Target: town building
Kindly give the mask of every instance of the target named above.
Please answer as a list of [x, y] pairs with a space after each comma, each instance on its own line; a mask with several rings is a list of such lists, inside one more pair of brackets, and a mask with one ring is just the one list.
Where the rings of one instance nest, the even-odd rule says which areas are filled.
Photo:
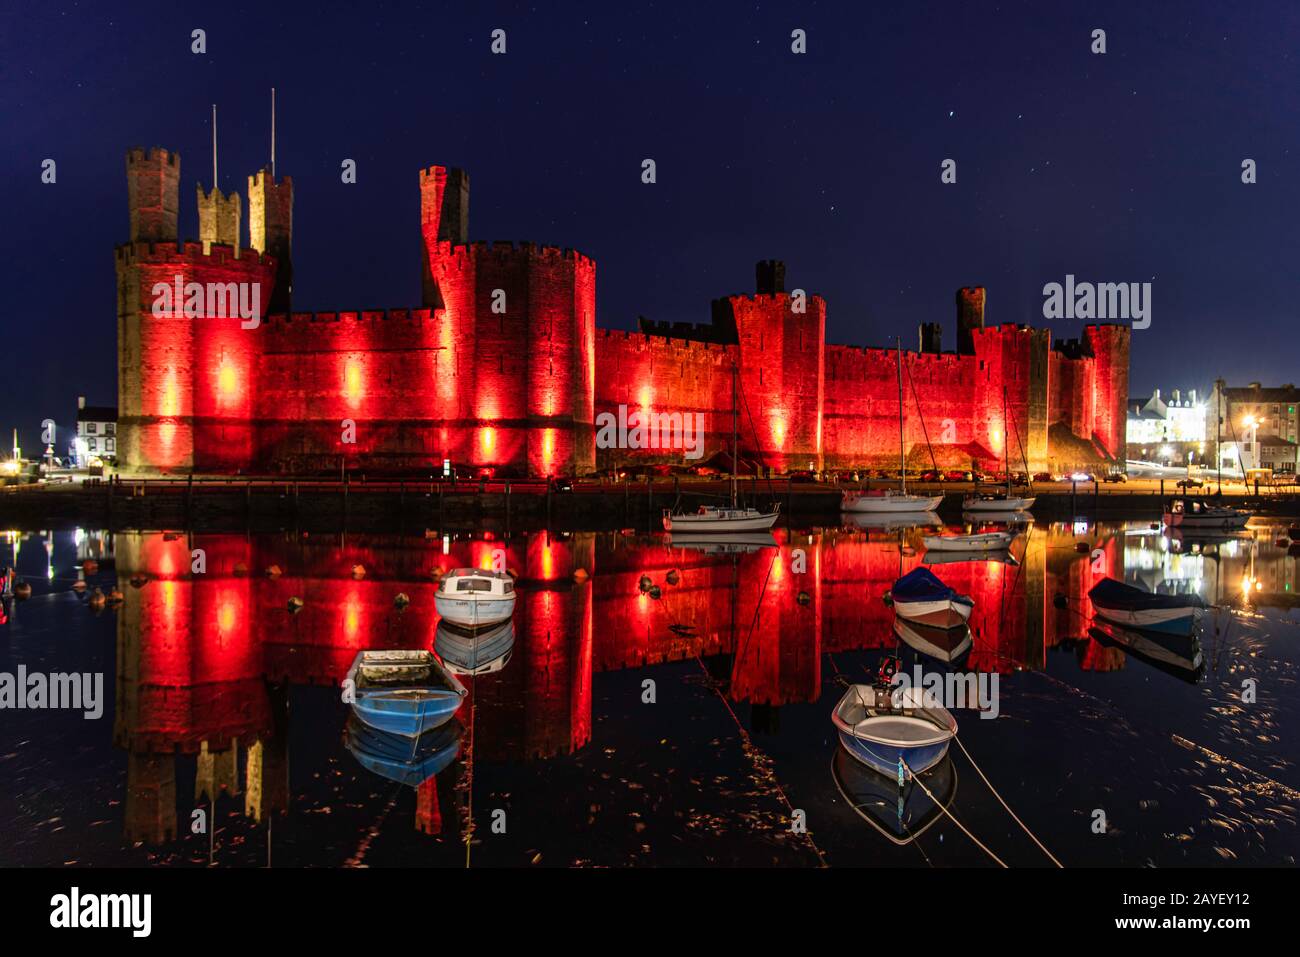
[[117, 429], [118, 411], [116, 407], [87, 405], [86, 396], [78, 396], [77, 429], [72, 451], [75, 465], [84, 468], [92, 457], [97, 457], [110, 464], [117, 460]]

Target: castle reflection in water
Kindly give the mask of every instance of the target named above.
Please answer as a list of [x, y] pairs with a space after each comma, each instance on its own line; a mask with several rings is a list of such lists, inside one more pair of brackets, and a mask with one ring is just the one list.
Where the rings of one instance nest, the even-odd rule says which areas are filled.
[[[776, 533], [777, 547], [730, 553], [673, 547], [667, 536], [588, 532], [462, 537], [120, 533], [77, 537], [82, 558], [98, 547], [113, 552], [125, 601], [117, 611], [114, 745], [128, 753], [125, 838], [156, 845], [177, 837], [177, 761], [196, 762], [195, 801], [243, 794], [245, 815], [256, 821], [289, 809], [289, 686], [338, 686], [359, 648], [432, 648], [438, 623], [434, 608], [435, 570], [504, 563], [519, 579], [513, 650], [503, 667], [464, 680], [471, 691], [460, 716], [473, 715], [473, 760], [529, 762], [581, 751], [593, 738], [593, 674], [699, 657], [730, 700], [754, 705], [754, 721], [786, 705], [818, 701], [836, 652], [893, 648], [892, 614], [881, 597], [896, 578], [923, 561], [919, 530], [842, 528]], [[1139, 522], [1124, 528], [1061, 524], [1028, 528], [1013, 548], [1016, 562], [959, 562], [937, 568], [947, 583], [974, 597], [974, 646], [963, 669], [994, 672], [1042, 669], [1049, 648], [1069, 646], [1085, 671], [1110, 671], [1134, 666], [1124, 650], [1088, 638], [1087, 590], [1107, 573], [1160, 591], [1197, 591], [1208, 599], [1288, 604], [1296, 589], [1294, 564], [1269, 532], [1254, 528], [1238, 538], [1202, 543], [1171, 540]], [[451, 770], [419, 785], [415, 826], [429, 834], [457, 829], [454, 788], [468, 757], [467, 747]], [[192, 548], [205, 552], [206, 573], [191, 574]], [[411, 599], [402, 611], [393, 602], [399, 592]], [[298, 613], [288, 610], [291, 598], [303, 599]], [[338, 736], [342, 723], [319, 731]]]

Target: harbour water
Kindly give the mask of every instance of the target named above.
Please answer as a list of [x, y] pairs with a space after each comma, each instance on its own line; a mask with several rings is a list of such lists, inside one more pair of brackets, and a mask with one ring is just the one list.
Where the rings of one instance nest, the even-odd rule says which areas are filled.
[[[1243, 534], [1173, 539], [1146, 523], [1025, 525], [1007, 560], [934, 564], [942, 580], [974, 598], [973, 646], [951, 669], [997, 678], [996, 718], [957, 708], [960, 748], [924, 779], [935, 799], [844, 762], [829, 716], [848, 683], [870, 681], [882, 657], [899, 651], [905, 668], [949, 669], [899, 643], [883, 595], [898, 576], [926, 560], [918, 529], [843, 527], [776, 531], [773, 545], [685, 546], [663, 534], [591, 532], [440, 536], [119, 532], [67, 529], [0, 538], [0, 558], [34, 587], [0, 628], [0, 674], [103, 674], [103, 713], [6, 707], [0, 714], [0, 865], [386, 866], [621, 866], [625, 865], [936, 866], [1051, 866], [1045, 855], [1009, 816], [991, 787], [1065, 866], [1294, 865], [1300, 848], [1297, 556], [1285, 542], [1287, 521], [1257, 519]], [[469, 692], [439, 745], [446, 764], [426, 779], [385, 776], [358, 758], [339, 684], [361, 648], [434, 648], [450, 664], [474, 645], [442, 633], [434, 607], [435, 573], [465, 566], [506, 568], [517, 577], [515, 617], [459, 676]], [[1154, 591], [1197, 593], [1211, 603], [1199, 639], [1176, 646], [1126, 646], [1091, 634], [1087, 590], [1107, 574]], [[116, 587], [123, 601], [95, 609], [89, 595]]]

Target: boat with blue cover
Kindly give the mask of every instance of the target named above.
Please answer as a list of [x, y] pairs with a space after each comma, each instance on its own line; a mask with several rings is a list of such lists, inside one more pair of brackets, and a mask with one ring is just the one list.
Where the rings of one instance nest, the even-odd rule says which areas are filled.
[[381, 731], [412, 738], [447, 722], [457, 711], [468, 691], [430, 650], [369, 650], [358, 653], [347, 675], [353, 695], [352, 711], [366, 724]]
[[354, 714], [349, 718], [345, 735], [345, 744], [356, 760], [368, 770], [389, 780], [415, 787], [442, 771], [452, 763], [459, 753], [462, 734], [460, 722], [452, 721], [414, 738], [381, 731], [366, 724]]
[[942, 582], [934, 573], [924, 566], [919, 566], [896, 581], [886, 597], [892, 604], [898, 616], [921, 624], [945, 628], [957, 627], [968, 620], [973, 609], [973, 600], [968, 596], [960, 594]]
[[1098, 617], [1127, 628], [1185, 636], [1189, 635], [1204, 615], [1205, 604], [1198, 594], [1176, 595], [1154, 594], [1110, 578], [1105, 578], [1089, 591], [1089, 597]]
[[935, 701], [926, 697], [920, 688], [893, 689], [878, 682], [874, 685], [858, 684], [850, 686], [832, 714], [832, 720], [844, 749], [857, 760], [885, 775], [897, 775], [900, 757], [913, 774], [921, 774], [943, 759], [957, 730], [955, 718]]

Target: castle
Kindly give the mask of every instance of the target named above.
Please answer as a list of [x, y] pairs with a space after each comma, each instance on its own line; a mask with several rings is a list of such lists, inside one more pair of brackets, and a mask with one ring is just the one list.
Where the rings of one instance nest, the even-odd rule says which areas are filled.
[[[898, 376], [895, 350], [826, 344], [826, 301], [787, 286], [782, 262], [759, 262], [756, 293], [717, 299], [704, 325], [643, 322], [637, 333], [596, 328], [595, 261], [573, 249], [468, 241], [469, 178], [464, 171], [434, 166], [419, 172], [424, 290], [421, 308], [308, 314], [291, 312], [293, 180], [263, 170], [248, 177], [249, 246], [241, 249], [242, 197], [197, 187], [200, 241], [178, 243], [180, 156], [156, 147], [126, 155], [131, 235], [116, 251], [119, 360], [118, 463], [123, 473], [308, 473], [354, 467], [428, 474], [448, 460], [458, 465], [495, 467], [501, 475], [579, 475], [635, 461], [683, 463], [681, 449], [597, 448], [595, 418], [622, 406], [644, 412], [704, 416], [706, 456], [728, 447], [732, 424], [733, 367], [739, 370], [741, 454], [776, 470], [896, 467], [898, 455]], [[1051, 330], [1015, 325], [985, 326], [985, 289], [965, 288], [957, 293], [957, 351], [943, 352], [938, 324], [922, 325], [919, 350], [902, 353], [908, 465], [945, 468], [1027, 462], [1031, 472], [1124, 458], [1130, 331], [1125, 325], [1087, 325], [1083, 338], [1053, 344]], [[156, 288], [179, 284], [232, 290], [256, 283], [266, 315], [251, 324], [236, 315], [186, 319], [179, 308], [158, 315]]]

